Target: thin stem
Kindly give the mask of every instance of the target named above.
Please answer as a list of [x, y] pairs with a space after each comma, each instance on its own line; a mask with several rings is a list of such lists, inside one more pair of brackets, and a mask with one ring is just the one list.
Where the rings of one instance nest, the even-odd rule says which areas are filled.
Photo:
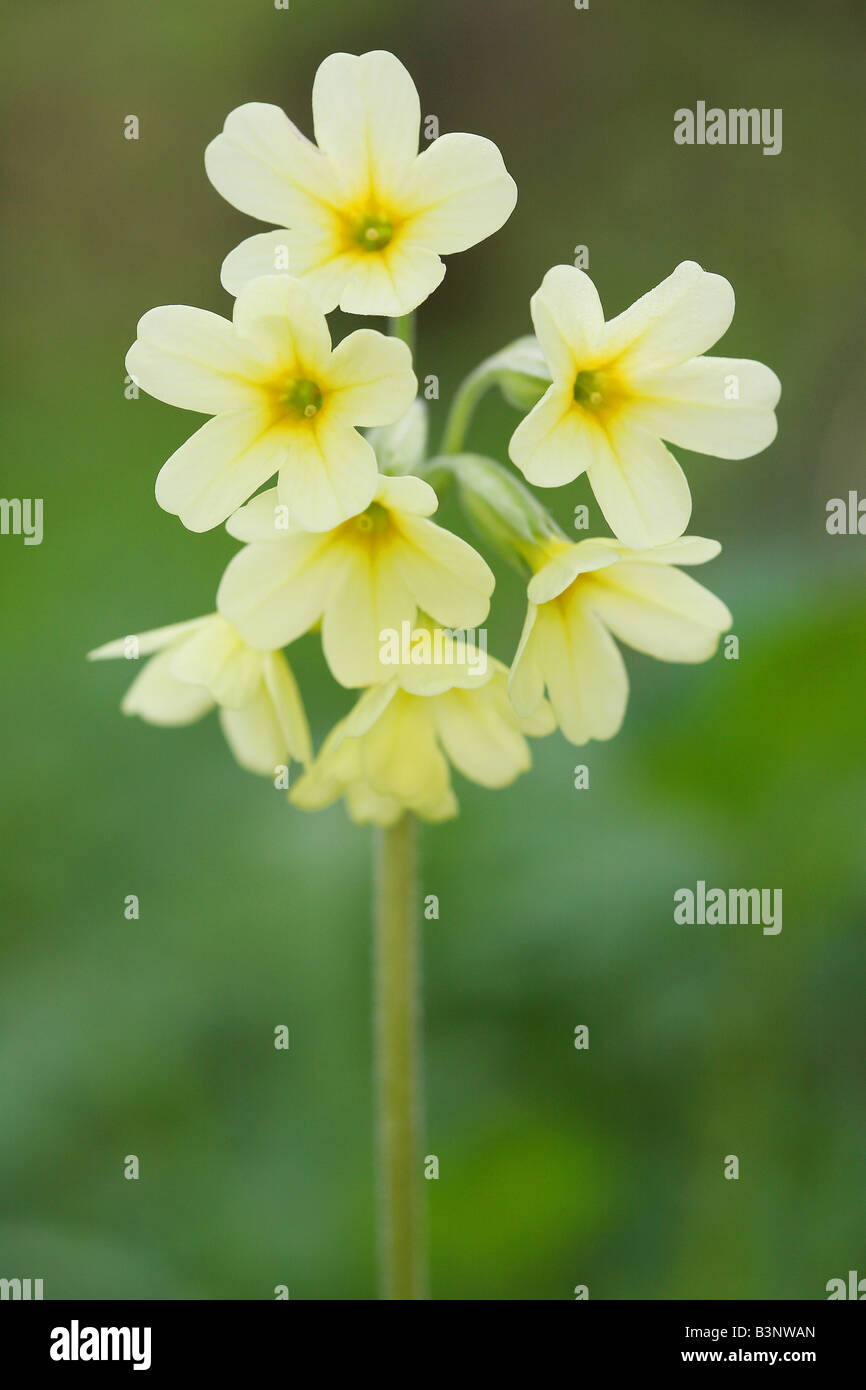
[[415, 328], [415, 313], [413, 312], [401, 317], [389, 320], [389, 332], [390, 336], [396, 337], [405, 342], [414, 356], [416, 335]]
[[382, 1298], [389, 1300], [418, 1300], [427, 1297], [426, 1259], [421, 1192], [422, 1175], [421, 1132], [422, 1126], [421, 1077], [420, 962], [416, 883], [417, 825], [408, 812], [393, 826], [376, 832], [374, 977], [375, 987], [375, 1060], [379, 1194], [379, 1242]]
[[487, 390], [493, 385], [495, 378], [489, 362], [485, 361], [465, 378], [456, 392], [448, 415], [442, 440], [440, 452], [444, 454], [457, 453], [462, 450], [471, 420], [478, 403]]

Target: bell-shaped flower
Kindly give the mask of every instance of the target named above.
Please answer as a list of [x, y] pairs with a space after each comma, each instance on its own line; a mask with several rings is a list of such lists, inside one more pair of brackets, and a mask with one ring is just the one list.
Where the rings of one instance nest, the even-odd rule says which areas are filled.
[[467, 542], [428, 519], [438, 505], [436, 492], [416, 476], [380, 476], [371, 506], [330, 532], [316, 534], [279, 529], [285, 518], [274, 489], [261, 493], [229, 520], [228, 529], [234, 537], [249, 542], [230, 562], [218, 590], [217, 607], [249, 643], [264, 650], [285, 646], [321, 622], [323, 652], [335, 678], [347, 687], [372, 685], [395, 674], [393, 664], [382, 664], [395, 633], [399, 639], [421, 610], [446, 629], [474, 629], [486, 618], [495, 580], [487, 564]]
[[238, 293], [250, 279], [284, 269], [306, 282], [327, 313], [339, 306], [346, 313], [397, 317], [411, 312], [434, 291], [446, 272], [440, 256], [463, 251], [500, 229], [516, 205], [516, 187], [495, 144], [480, 135], [445, 133], [418, 154], [421, 112], [418, 94], [409, 72], [392, 53], [377, 50], [358, 56], [337, 52], [324, 60], [315, 77], [312, 100], [316, 145], [308, 140], [278, 106], [252, 102], [234, 110], [204, 155], [207, 174], [220, 194], [241, 211], [279, 227], [243, 241], [224, 261], [221, 280], [230, 293]]
[[628, 679], [624, 662], [614, 638], [641, 652], [668, 662], [698, 663], [714, 654], [721, 634], [733, 621], [726, 605], [677, 566], [703, 563], [719, 553], [719, 543], [698, 537], [685, 537], [651, 550], [631, 551], [612, 540], [554, 541], [535, 554], [536, 571], [528, 587], [529, 604], [523, 632], [509, 678], [509, 692], [516, 709], [526, 717], [540, 706], [546, 689], [561, 730], [570, 743], [581, 745], [592, 739], [608, 739], [618, 732], [625, 714], [628, 695]]
[[639, 549], [669, 542], [684, 533], [691, 513], [691, 494], [685, 475], [663, 440], [686, 449], [730, 459], [746, 458], [766, 448], [775, 437], [780, 383], [772, 370], [757, 361], [701, 356], [728, 329], [734, 313], [734, 291], [726, 279], [685, 261], [664, 281], [607, 324], [595, 286], [583, 271], [564, 264], [549, 270], [531, 303], [534, 327], [552, 380], [549, 388], [517, 428], [510, 442], [510, 457], [531, 484], [559, 487], [585, 471], [606, 521], [623, 544]]
[[284, 655], [280, 651], [261, 652], [246, 645], [227, 621], [216, 613], [138, 635], [117, 639], [89, 653], [91, 659], [148, 657], [123, 699], [122, 711], [159, 726], [180, 726], [193, 723], [217, 706], [222, 730], [238, 763], [248, 771], [271, 776], [291, 758], [306, 765], [312, 756], [309, 728], [297, 685]]
[[325, 316], [303, 285], [286, 275], [253, 280], [236, 299], [231, 322], [209, 311], [179, 305], [154, 308], [139, 321], [137, 339], [127, 355], [127, 371], [144, 390], [171, 405], [214, 415], [165, 462], [156, 483], [157, 502], [192, 531], [206, 531], [223, 522], [277, 473], [279, 494], [297, 526], [310, 531], [327, 531], [368, 506], [376, 490], [377, 466], [374, 448], [356, 427], [384, 426], [405, 417], [418, 389], [407, 345], [368, 328], [353, 332], [333, 348]]
[[290, 800], [303, 809], [320, 809], [345, 796], [349, 816], [358, 823], [393, 824], [407, 809], [426, 821], [440, 821], [457, 815], [459, 807], [451, 785], [449, 762], [468, 779], [490, 789], [504, 787], [532, 765], [526, 736], [544, 736], [556, 728], [551, 708], [542, 700], [528, 718], [517, 714], [507, 694], [507, 670], [493, 658], [481, 662], [430, 624], [422, 622], [415, 634], [419, 645], [392, 679], [364, 692], [349, 715], [331, 731], [314, 762], [290, 791]]

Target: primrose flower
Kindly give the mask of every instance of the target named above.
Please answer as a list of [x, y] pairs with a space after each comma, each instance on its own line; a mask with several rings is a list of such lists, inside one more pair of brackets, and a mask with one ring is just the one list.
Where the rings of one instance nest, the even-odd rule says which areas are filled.
[[333, 729], [310, 768], [297, 781], [288, 798], [301, 809], [320, 809], [345, 796], [349, 816], [356, 822], [391, 826], [407, 809], [425, 821], [438, 822], [457, 815], [459, 808], [452, 788], [448, 760], [468, 779], [491, 789], [508, 785], [532, 765], [526, 736], [545, 736], [556, 728], [552, 710], [541, 700], [529, 717], [518, 716], [507, 694], [507, 670], [492, 658], [477, 666], [459, 653], [452, 664], [407, 663], [391, 680], [364, 692], [349, 715]]
[[413, 623], [420, 609], [446, 628], [474, 628], [486, 618], [495, 580], [487, 564], [468, 543], [428, 519], [439, 503], [433, 488], [415, 476], [380, 477], [370, 506], [326, 535], [276, 529], [282, 518], [275, 490], [264, 491], [228, 521], [228, 529], [235, 538], [251, 542], [230, 561], [218, 590], [217, 607], [251, 645], [267, 650], [285, 646], [321, 621], [323, 652], [335, 678], [344, 686], [372, 685], [393, 674], [393, 667], [381, 663], [380, 654], [385, 636]]
[[182, 305], [151, 309], [139, 322], [137, 339], [126, 357], [127, 371], [148, 393], [170, 404], [214, 415], [164, 463], [156, 484], [156, 501], [194, 531], [206, 531], [223, 522], [277, 472], [280, 498], [297, 526], [310, 531], [326, 531], [369, 506], [377, 485], [377, 464], [373, 447], [354, 427], [388, 425], [406, 414], [418, 390], [407, 345], [368, 328], [353, 332], [333, 349], [326, 319], [306, 288], [289, 276], [271, 276], [252, 281], [236, 299], [232, 322], [206, 311]]
[[629, 695], [625, 664], [613, 637], [641, 652], [665, 661], [695, 663], [709, 659], [732, 620], [726, 605], [675, 566], [704, 563], [719, 553], [719, 543], [699, 537], [685, 537], [651, 550], [632, 551], [612, 540], [589, 540], [573, 544], [559, 539], [535, 550], [535, 572], [528, 589], [529, 604], [525, 625], [509, 678], [509, 692], [517, 712], [528, 716], [540, 705], [546, 688], [561, 730], [570, 743], [581, 745], [592, 739], [607, 739], [619, 732]]
[[694, 262], [683, 262], [668, 278], [607, 324], [595, 286], [582, 270], [562, 265], [549, 270], [532, 301], [532, 318], [552, 383], [514, 433], [508, 452], [529, 482], [549, 488], [570, 482], [585, 470], [605, 519], [623, 544], [639, 549], [669, 542], [683, 534], [691, 513], [691, 494], [683, 471], [662, 440], [693, 451], [734, 459], [749, 457], [767, 447], [775, 437], [780, 383], [773, 371], [757, 361], [701, 356], [728, 328], [734, 312], [734, 290], [723, 277], [706, 272]]
[[250, 771], [270, 776], [291, 758], [306, 765], [312, 757], [309, 729], [298, 689], [285, 657], [280, 651], [262, 652], [248, 647], [221, 616], [214, 614], [108, 643], [88, 654], [91, 659], [150, 656], [126, 693], [121, 707], [124, 713], [160, 726], [181, 726], [195, 722], [217, 706], [224, 735], [239, 765]]
[[346, 313], [398, 317], [413, 310], [439, 286], [446, 269], [439, 256], [464, 251], [500, 229], [516, 205], [516, 188], [494, 143], [482, 137], [461, 133], [442, 134], [419, 156], [420, 102], [412, 77], [392, 53], [376, 51], [357, 56], [337, 52], [324, 60], [315, 77], [312, 100], [316, 145], [307, 140], [277, 105], [249, 103], [233, 111], [205, 153], [206, 172], [218, 192], [239, 210], [280, 227], [245, 240], [228, 256], [222, 267], [222, 281], [229, 293], [238, 293], [250, 279], [282, 269], [305, 281], [327, 313], [339, 306]]

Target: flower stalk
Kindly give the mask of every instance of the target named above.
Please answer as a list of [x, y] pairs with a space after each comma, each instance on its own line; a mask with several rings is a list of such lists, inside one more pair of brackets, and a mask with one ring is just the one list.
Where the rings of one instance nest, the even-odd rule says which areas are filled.
[[414, 1301], [427, 1298], [426, 1246], [421, 1186], [422, 1080], [420, 948], [417, 906], [417, 821], [407, 812], [393, 825], [375, 832], [374, 926], [374, 1062], [376, 1093], [380, 1297], [386, 1300]]

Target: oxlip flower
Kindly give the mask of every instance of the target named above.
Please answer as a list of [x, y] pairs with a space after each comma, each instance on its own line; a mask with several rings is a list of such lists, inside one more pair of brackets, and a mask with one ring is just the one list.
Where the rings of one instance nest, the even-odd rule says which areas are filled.
[[614, 638], [639, 651], [664, 661], [694, 663], [709, 659], [732, 620], [726, 605], [677, 567], [704, 563], [720, 552], [719, 543], [699, 537], [683, 537], [671, 544], [635, 552], [611, 540], [588, 540], [575, 544], [556, 539], [530, 556], [537, 570], [529, 584], [527, 617], [509, 678], [509, 693], [518, 713], [531, 716], [547, 692], [563, 735], [574, 744], [613, 737], [621, 726], [628, 698], [628, 679], [624, 662]]
[[781, 392], [777, 376], [757, 361], [701, 356], [727, 329], [734, 313], [734, 292], [727, 280], [685, 261], [664, 281], [607, 324], [595, 286], [583, 271], [565, 264], [549, 270], [531, 303], [534, 327], [552, 382], [514, 433], [508, 452], [529, 482], [546, 487], [565, 485], [585, 471], [606, 521], [623, 544], [638, 549], [669, 542], [684, 533], [691, 513], [690, 489], [680, 466], [662, 440], [698, 452], [736, 460], [758, 453], [773, 441], [777, 428], [774, 410]]
[[131, 637], [120, 638], [89, 653], [90, 659], [149, 657], [125, 695], [121, 710], [158, 726], [180, 726], [193, 723], [217, 706], [223, 733], [239, 765], [250, 771], [270, 776], [291, 758], [306, 765], [312, 757], [309, 729], [297, 685], [284, 655], [280, 651], [261, 652], [246, 645], [227, 621], [216, 613]]
[[368, 328], [353, 332], [333, 348], [325, 316], [306, 288], [289, 276], [269, 276], [251, 282], [236, 299], [231, 322], [209, 311], [183, 306], [163, 306], [150, 311], [139, 321], [137, 338], [126, 358], [127, 371], [141, 387], [162, 401], [213, 416], [166, 461], [156, 481], [157, 502], [194, 531], [206, 531], [223, 522], [276, 473], [280, 498], [297, 526], [314, 532], [330, 529], [368, 506], [376, 489], [377, 465], [373, 448], [355, 426], [387, 426], [406, 414], [418, 390], [407, 345]]
[[517, 714], [508, 696], [506, 667], [490, 658], [481, 672], [458, 655], [451, 664], [405, 664], [392, 679], [364, 692], [347, 718], [331, 731], [314, 762], [290, 791], [290, 800], [302, 809], [320, 809], [345, 796], [349, 816], [358, 823], [394, 824], [407, 809], [425, 821], [441, 821], [457, 815], [459, 807], [451, 785], [449, 762], [468, 779], [490, 789], [507, 786], [532, 765], [526, 736], [545, 736], [556, 728], [552, 710], [541, 700], [528, 718]]
[[447, 629], [474, 628], [486, 618], [495, 580], [487, 564], [467, 542], [428, 519], [439, 503], [434, 489], [416, 476], [379, 476], [375, 496], [369, 507], [330, 532], [315, 534], [277, 529], [284, 518], [275, 489], [261, 493], [229, 520], [228, 529], [234, 537], [249, 542], [230, 562], [218, 590], [217, 607], [249, 643], [264, 650], [283, 647], [320, 622], [324, 654], [335, 678], [346, 687], [372, 685], [393, 675], [393, 666], [381, 664], [383, 637], [414, 623], [420, 610]]
[[338, 306], [347, 313], [397, 317], [412, 311], [436, 289], [446, 272], [440, 255], [464, 251], [501, 228], [516, 204], [516, 188], [494, 143], [480, 136], [461, 133], [443, 134], [419, 155], [420, 102], [412, 77], [392, 53], [376, 50], [359, 56], [336, 52], [324, 60], [315, 77], [312, 100], [316, 144], [310, 143], [278, 106], [252, 102], [235, 109], [204, 155], [207, 174], [218, 192], [239, 210], [279, 227], [243, 241], [224, 261], [221, 280], [230, 293], [238, 293], [250, 279], [285, 269], [308, 284], [327, 313]]

